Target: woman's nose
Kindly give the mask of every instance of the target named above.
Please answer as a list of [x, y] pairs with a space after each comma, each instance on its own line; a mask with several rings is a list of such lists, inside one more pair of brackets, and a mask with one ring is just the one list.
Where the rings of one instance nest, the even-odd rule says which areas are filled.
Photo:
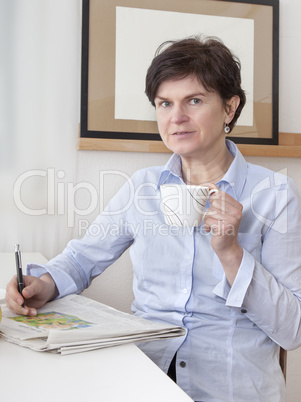
[[175, 104], [172, 111], [171, 122], [175, 124], [180, 124], [187, 121], [188, 120], [188, 116], [183, 107], [184, 106], [177, 106]]

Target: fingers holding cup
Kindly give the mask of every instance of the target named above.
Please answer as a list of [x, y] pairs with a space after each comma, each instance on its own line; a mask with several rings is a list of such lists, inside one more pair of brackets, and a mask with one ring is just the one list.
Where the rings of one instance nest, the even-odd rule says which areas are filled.
[[211, 244], [215, 251], [228, 248], [237, 242], [237, 236], [242, 216], [242, 212], [243, 208], [241, 204], [228, 194], [221, 191], [220, 192], [213, 194], [210, 198], [211, 205], [204, 219], [204, 230], [212, 233]]

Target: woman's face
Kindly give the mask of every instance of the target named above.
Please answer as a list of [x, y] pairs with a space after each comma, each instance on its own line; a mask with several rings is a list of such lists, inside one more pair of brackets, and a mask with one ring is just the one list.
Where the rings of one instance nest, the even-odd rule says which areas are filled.
[[220, 152], [221, 146], [225, 146], [224, 123], [229, 123], [233, 117], [233, 113], [227, 113], [222, 100], [218, 93], [214, 92], [208, 92], [204, 88], [194, 76], [189, 76], [183, 79], [166, 81], [159, 86], [155, 100], [156, 114], [159, 131], [163, 141], [169, 149], [185, 158], [197, 157], [207, 155], [212, 157], [215, 152]]

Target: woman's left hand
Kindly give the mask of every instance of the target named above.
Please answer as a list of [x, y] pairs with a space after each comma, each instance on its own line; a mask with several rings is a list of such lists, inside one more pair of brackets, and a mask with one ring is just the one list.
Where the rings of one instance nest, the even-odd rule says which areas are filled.
[[212, 231], [211, 245], [221, 262], [223, 266], [229, 283], [232, 284], [239, 268], [243, 255], [243, 251], [238, 242], [237, 237], [241, 219], [242, 219], [242, 212], [243, 208], [241, 204], [228, 194], [222, 191], [218, 191], [210, 196], [210, 200], [211, 206], [207, 212], [204, 219], [203, 228], [208, 232]]

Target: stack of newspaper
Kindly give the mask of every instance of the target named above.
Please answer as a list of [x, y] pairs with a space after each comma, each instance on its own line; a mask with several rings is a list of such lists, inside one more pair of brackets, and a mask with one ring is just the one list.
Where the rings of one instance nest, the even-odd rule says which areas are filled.
[[133, 343], [181, 336], [186, 334], [183, 328], [150, 321], [125, 313], [80, 295], [71, 295], [48, 303], [40, 309], [36, 317], [18, 316], [13, 314], [5, 305], [1, 305], [2, 313], [2, 320], [0, 326], [0, 334], [2, 338], [10, 342], [39, 351], [49, 351], [64, 354], [75, 353], [127, 343]]

